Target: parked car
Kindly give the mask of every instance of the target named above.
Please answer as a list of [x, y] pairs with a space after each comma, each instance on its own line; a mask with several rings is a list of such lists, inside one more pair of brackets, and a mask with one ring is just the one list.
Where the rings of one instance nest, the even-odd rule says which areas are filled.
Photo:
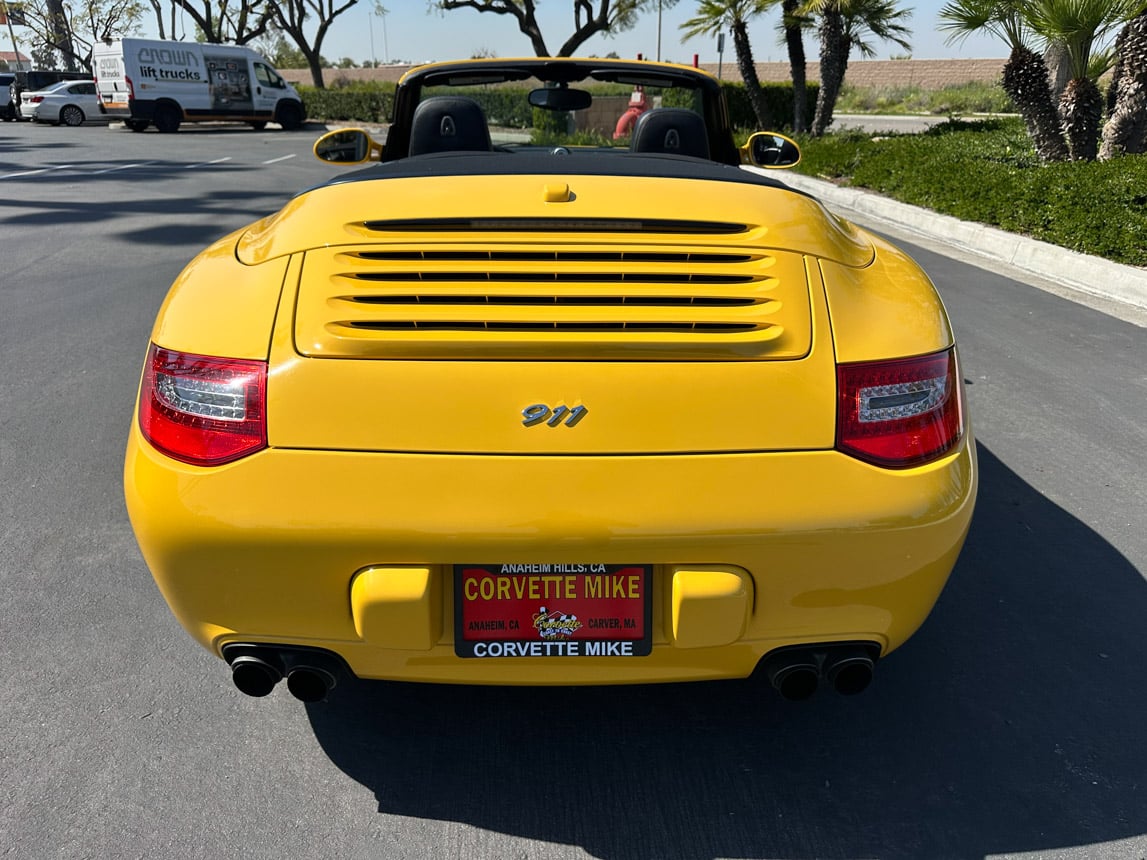
[[14, 79], [9, 86], [9, 98], [18, 118], [31, 118], [26, 114], [22, 114], [22, 97], [25, 92], [44, 90], [61, 81], [93, 80], [92, 76], [88, 73], [57, 70], [34, 69], [15, 71]]
[[[342, 676], [469, 684], [619, 684], [763, 676], [788, 700], [810, 696], [821, 684], [850, 695], [868, 686], [878, 660], [905, 642], [925, 620], [949, 577], [969, 528], [977, 485], [976, 458], [953, 327], [928, 275], [890, 243], [841, 219], [776, 177], [801, 157], [794, 141], [763, 131], [738, 148], [718, 80], [694, 68], [652, 62], [539, 58], [476, 60], [420, 66], [401, 78], [385, 145], [356, 129], [329, 132], [314, 147], [321, 160], [361, 166], [294, 197], [282, 210], [218, 241], [189, 264], [169, 291], [152, 331], [125, 459], [125, 500], [143, 556], [173, 613], [195, 639], [226, 662], [241, 692], [267, 696], [281, 679], [298, 699], [320, 701]], [[628, 139], [612, 139], [635, 87], [649, 98]]]
[[13, 85], [15, 81], [15, 74], [0, 72], [0, 119], [7, 121], [13, 121], [17, 120], [19, 113], [17, 106], [18, 99], [14, 98]]
[[54, 84], [44, 90], [25, 92], [22, 96], [22, 114], [37, 122], [78, 126], [88, 121], [99, 120], [106, 121], [94, 81], [65, 81]]

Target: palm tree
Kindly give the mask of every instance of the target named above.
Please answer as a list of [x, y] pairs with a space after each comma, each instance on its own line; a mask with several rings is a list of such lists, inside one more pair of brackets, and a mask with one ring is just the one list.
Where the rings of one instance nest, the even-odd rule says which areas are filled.
[[1095, 80], [1111, 61], [1095, 52], [1095, 45], [1114, 29], [1128, 21], [1142, 10], [1143, 0], [1031, 0], [1026, 9], [1026, 18], [1031, 27], [1048, 41], [1062, 45], [1069, 62], [1071, 77], [1060, 99], [1059, 110], [1072, 160], [1094, 160], [1098, 153], [1099, 128], [1104, 102]]
[[782, 0], [782, 28], [790, 64], [790, 69], [793, 86], [793, 132], [800, 133], [806, 130], [805, 114], [807, 102], [806, 58], [804, 49], [803, 36], [804, 23], [798, 12], [802, 0]]
[[832, 121], [833, 112], [846, 73], [849, 56], [854, 46], [866, 56], [871, 56], [874, 52], [864, 37], [869, 34], [883, 40], [892, 41], [906, 49], [911, 49], [906, 37], [911, 33], [902, 22], [912, 15], [910, 10], [898, 8], [895, 0], [805, 0], [799, 11], [800, 16], [819, 16], [820, 60], [820, 86], [811, 131], [814, 136], [822, 136]]
[[1147, 152], [1147, 10], [1128, 23], [1117, 38], [1115, 46], [1116, 63], [1110, 89], [1114, 96], [1114, 103], [1108, 120], [1103, 130], [1100, 159], [1106, 160], [1122, 154]]
[[703, 0], [698, 5], [697, 14], [679, 26], [683, 32], [682, 41], [701, 35], [714, 35], [727, 27], [732, 33], [738, 67], [760, 129], [772, 128], [772, 124], [756, 70], [747, 29], [748, 20], [762, 13], [774, 4], [777, 0]]
[[1065, 161], [1069, 155], [1060, 124], [1059, 116], [1051, 96], [1048, 70], [1043, 58], [1028, 45], [1033, 35], [1016, 0], [952, 0], [939, 12], [940, 28], [951, 32], [948, 42], [961, 41], [974, 32], [986, 32], [1004, 41], [1010, 49], [1010, 55], [1003, 69], [1001, 85], [1023, 118], [1037, 154], [1044, 162]]

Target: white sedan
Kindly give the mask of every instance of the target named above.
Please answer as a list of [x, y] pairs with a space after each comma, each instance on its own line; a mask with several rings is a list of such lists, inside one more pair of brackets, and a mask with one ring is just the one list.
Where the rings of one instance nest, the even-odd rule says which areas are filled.
[[21, 101], [21, 113], [34, 121], [78, 126], [87, 121], [105, 121], [94, 81], [62, 81], [42, 90], [22, 93]]

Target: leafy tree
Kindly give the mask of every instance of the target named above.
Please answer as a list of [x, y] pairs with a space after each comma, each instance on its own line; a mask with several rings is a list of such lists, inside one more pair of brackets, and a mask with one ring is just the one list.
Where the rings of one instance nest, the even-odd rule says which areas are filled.
[[324, 89], [322, 44], [331, 26], [337, 17], [357, 4], [357, 0], [267, 0], [274, 11], [277, 28], [293, 41], [305, 58], [315, 87]]
[[759, 128], [768, 130], [772, 125], [770, 116], [757, 73], [747, 26], [749, 20], [762, 13], [775, 4], [775, 0], [702, 0], [698, 5], [697, 14], [683, 23], [680, 28], [684, 33], [682, 41], [701, 35], [715, 35], [727, 27], [732, 34], [737, 64]]
[[144, 9], [141, 0], [82, 0], [66, 5], [54, 0], [33, 0], [24, 4], [25, 25], [32, 30], [32, 58], [37, 67], [54, 68], [58, 57], [65, 69], [71, 71], [90, 69], [93, 47], [96, 42], [119, 37], [134, 30], [142, 19]]
[[949, 42], [962, 40], [973, 33], [984, 32], [1003, 40], [1011, 51], [1002, 73], [1002, 87], [1023, 118], [1034, 147], [1043, 162], [1066, 161], [1069, 155], [1060, 125], [1059, 116], [1052, 98], [1047, 67], [1042, 56], [1034, 51], [1030, 45], [1033, 34], [1024, 16], [1020, 0], [952, 0], [939, 12], [940, 28], [950, 32]]
[[[1094, 160], [1098, 153], [1099, 129], [1104, 102], [1095, 79], [1109, 61], [1108, 57], [1095, 53], [1095, 46], [1106, 35], [1132, 18], [1143, 6], [1142, 0], [1032, 0], [1025, 7], [1026, 18], [1032, 28], [1050, 42], [1061, 44], [1069, 62], [1071, 77], [1060, 99], [1059, 112], [1071, 155], [1073, 160]], [[1098, 69], [1092, 64], [1098, 58]]]
[[1129, 22], [1120, 33], [1115, 44], [1116, 62], [1110, 87], [1114, 100], [1109, 119], [1104, 127], [1099, 157], [1105, 160], [1124, 154], [1147, 152], [1147, 11], [1143, 11]]
[[[170, 0], [172, 6], [184, 10], [207, 43], [217, 44], [226, 43], [247, 44], [263, 36], [267, 31], [274, 12], [273, 6], [266, 0], [197, 0], [201, 4], [196, 6], [196, 0]], [[157, 0], [152, 0], [153, 7]]]
[[[575, 30], [565, 41], [555, 55], [548, 48], [537, 19], [537, 0], [435, 0], [431, 6], [445, 12], [466, 8], [480, 12], [511, 16], [516, 20], [520, 31], [530, 40], [536, 56], [571, 56], [587, 40], [598, 33], [609, 34], [631, 29], [642, 11], [658, 5], [658, 0], [572, 0]], [[659, 0], [662, 8], [674, 5], [677, 0]]]
[[806, 0], [797, 12], [803, 17], [817, 16], [820, 45], [820, 85], [811, 131], [814, 136], [823, 135], [832, 121], [832, 116], [846, 72], [851, 49], [855, 47], [866, 56], [872, 56], [875, 52], [865, 39], [867, 35], [895, 43], [906, 50], [911, 50], [906, 37], [911, 33], [902, 22], [911, 16], [911, 10], [897, 7], [896, 0]]

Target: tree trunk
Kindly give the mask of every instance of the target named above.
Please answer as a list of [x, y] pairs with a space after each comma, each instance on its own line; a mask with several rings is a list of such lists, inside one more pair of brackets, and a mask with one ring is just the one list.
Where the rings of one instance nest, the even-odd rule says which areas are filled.
[[1079, 161], [1094, 161], [1098, 155], [1099, 129], [1103, 105], [1102, 96], [1095, 82], [1086, 77], [1070, 80], [1060, 101], [1060, 113], [1072, 160]]
[[1116, 74], [1110, 86], [1115, 98], [1110, 117], [1103, 130], [1102, 144], [1099, 155], [1100, 159], [1105, 160], [1125, 154], [1138, 154], [1147, 152], [1147, 12], [1129, 22], [1119, 36], [1116, 43], [1117, 61]]
[[1068, 160], [1069, 155], [1060, 124], [1059, 115], [1051, 98], [1047, 68], [1042, 58], [1032, 50], [1022, 47], [1015, 47], [1003, 69], [1002, 86], [1023, 118], [1037, 153], [1042, 160], [1047, 162]]
[[782, 8], [785, 38], [789, 58], [793, 90], [793, 132], [802, 134], [806, 129], [807, 86], [806, 69], [806, 60], [801, 29], [798, 23], [790, 24], [801, 0], [783, 0]]
[[828, 8], [822, 13], [820, 29], [820, 84], [811, 131], [812, 136], [822, 136], [831, 124], [835, 106], [846, 72], [851, 42], [845, 31], [843, 18], [838, 9]]
[[769, 130], [772, 124], [757, 73], [745, 22], [741, 20], [734, 23], [732, 29], [733, 39], [738, 67], [760, 130]]

